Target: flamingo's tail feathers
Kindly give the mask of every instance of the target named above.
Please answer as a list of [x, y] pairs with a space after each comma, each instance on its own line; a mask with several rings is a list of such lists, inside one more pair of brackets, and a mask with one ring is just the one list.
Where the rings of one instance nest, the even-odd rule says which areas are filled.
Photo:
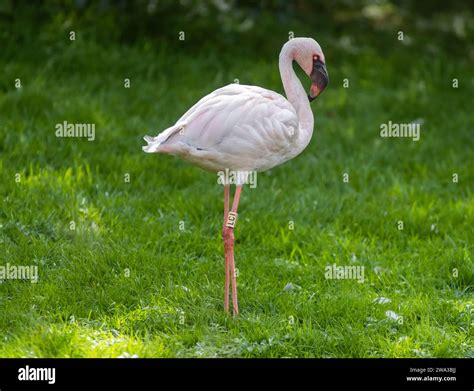
[[142, 147], [143, 151], [147, 153], [154, 153], [158, 152], [158, 150], [162, 142], [163, 142], [163, 138], [159, 135], [155, 137], [154, 137], [146, 135], [142, 138], [147, 142], [147, 145]]
[[142, 147], [143, 151], [147, 153], [154, 153], [158, 152], [159, 146], [161, 145], [161, 141], [155, 141], [151, 140], [151, 141], [146, 140], [148, 143], [148, 145]]
[[164, 143], [173, 135], [178, 132], [184, 129], [185, 123], [180, 123], [165, 130], [157, 136], [155, 137], [148, 136], [144, 136], [144, 140], [146, 141], [148, 145], [142, 147], [144, 151], [148, 153], [165, 152], [165, 148], [161, 145]]

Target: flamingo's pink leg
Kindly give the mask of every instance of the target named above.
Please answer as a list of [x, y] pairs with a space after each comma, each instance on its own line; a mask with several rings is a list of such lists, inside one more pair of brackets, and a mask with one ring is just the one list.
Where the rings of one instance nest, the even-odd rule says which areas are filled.
[[242, 186], [238, 185], [235, 192], [232, 209], [228, 215], [228, 219], [225, 225], [224, 230], [224, 241], [226, 245], [227, 258], [230, 266], [230, 272], [232, 284], [232, 292], [233, 314], [234, 316], [238, 315], [239, 310], [238, 305], [237, 287], [236, 280], [236, 276], [234, 254], [234, 228], [237, 212]]
[[226, 225], [228, 217], [229, 210], [230, 196], [229, 192], [230, 190], [230, 185], [224, 185], [224, 214], [223, 233], [225, 256], [225, 276], [224, 299], [224, 309], [227, 313], [229, 309], [229, 296], [230, 274], [230, 266], [228, 252], [228, 246], [225, 239], [226, 231]]

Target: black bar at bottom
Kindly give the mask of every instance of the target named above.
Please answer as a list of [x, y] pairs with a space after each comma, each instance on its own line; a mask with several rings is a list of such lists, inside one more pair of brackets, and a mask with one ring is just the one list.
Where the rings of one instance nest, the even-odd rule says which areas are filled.
[[474, 390], [474, 359], [469, 359], [0, 359], [0, 391], [20, 390], [51, 389], [65, 390], [74, 387], [89, 389], [95, 386], [120, 389], [155, 384], [157, 389], [168, 389], [170, 385], [183, 386], [218, 386], [225, 387], [229, 384], [251, 382], [253, 386], [272, 382], [285, 383], [294, 390], [304, 386], [307, 389], [324, 390], [339, 386], [353, 387], [362, 386], [366, 389], [398, 389], [419, 390], [423, 389], [436, 390]]

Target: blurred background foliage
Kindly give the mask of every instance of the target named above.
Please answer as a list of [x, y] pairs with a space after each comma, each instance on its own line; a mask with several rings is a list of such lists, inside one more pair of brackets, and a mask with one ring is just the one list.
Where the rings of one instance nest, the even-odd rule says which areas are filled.
[[461, 0], [440, 0], [426, 1], [404, 0], [345, 0], [319, 1], [299, 0], [295, 1], [277, 0], [245, 1], [227, 0], [94, 0], [0, 0], [1, 43], [2, 47], [21, 44], [35, 36], [45, 43], [56, 38], [60, 32], [66, 33], [72, 30], [80, 30], [84, 35], [104, 45], [115, 43], [133, 44], [145, 40], [151, 43], [164, 44], [170, 41], [175, 42], [180, 31], [193, 38], [185, 41], [189, 51], [205, 49], [208, 44], [215, 48], [225, 49], [231, 45], [240, 45], [240, 50], [274, 55], [271, 42], [280, 42], [288, 36], [288, 26], [294, 26], [295, 35], [320, 36], [326, 32], [342, 50], [355, 51], [359, 43], [351, 37], [363, 34], [363, 43], [384, 50], [384, 37], [401, 30], [409, 36], [416, 30], [421, 43], [434, 53], [438, 50], [434, 41], [446, 50], [473, 57], [473, 40], [474, 30], [473, 3]]

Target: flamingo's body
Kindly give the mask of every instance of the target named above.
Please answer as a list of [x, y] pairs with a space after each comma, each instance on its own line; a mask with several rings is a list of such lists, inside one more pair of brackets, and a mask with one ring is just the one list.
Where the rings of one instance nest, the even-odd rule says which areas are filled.
[[290, 159], [306, 146], [298, 143], [297, 132], [298, 118], [294, 107], [282, 96], [275, 92], [258, 87], [235, 84], [231, 84], [215, 91], [204, 97], [179, 119], [175, 125], [167, 129], [156, 137], [143, 149], [147, 152], [164, 152], [177, 155], [209, 171], [220, 171], [225, 169], [247, 171], [265, 171]]
[[[315, 40], [308, 38], [295, 38], [284, 45], [280, 55], [280, 72], [288, 100], [278, 93], [255, 86], [232, 84], [219, 89], [204, 97], [186, 112], [175, 124], [155, 137], [145, 136], [148, 145], [143, 147], [144, 151], [150, 153], [166, 153], [179, 156], [206, 170], [215, 172], [227, 170], [238, 171], [266, 171], [294, 157], [303, 151], [311, 139], [314, 121], [309, 102], [313, 99], [326, 87], [328, 79], [324, 61], [324, 55]], [[228, 309], [228, 291], [229, 277], [232, 277], [234, 314], [238, 314], [237, 293], [234, 270], [233, 243], [233, 224], [228, 223], [229, 213], [229, 185], [224, 186], [224, 240], [226, 256], [226, 283], [225, 308]], [[309, 100], [292, 67], [294, 59], [313, 80]], [[231, 212], [236, 215], [241, 188], [238, 183]]]

